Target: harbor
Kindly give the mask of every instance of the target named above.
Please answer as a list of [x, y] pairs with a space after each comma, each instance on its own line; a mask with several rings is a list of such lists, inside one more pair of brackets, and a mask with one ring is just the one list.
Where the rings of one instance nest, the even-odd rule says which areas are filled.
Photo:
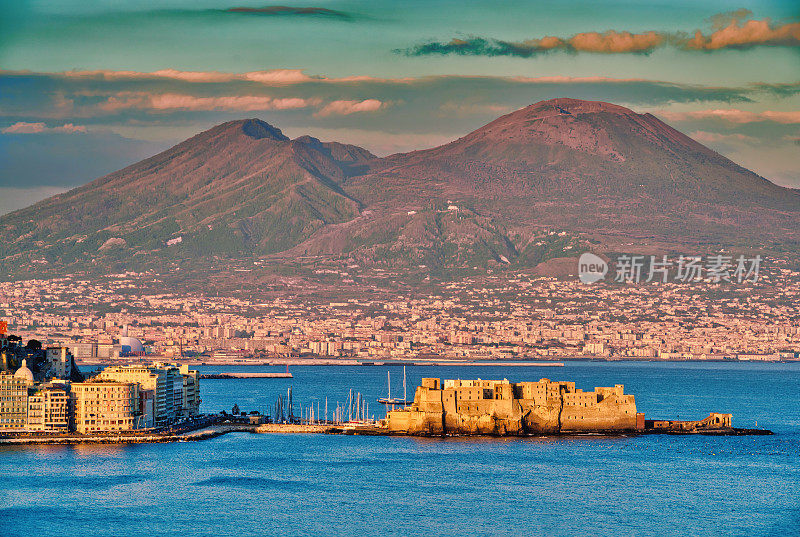
[[[296, 403], [292, 387], [276, 398], [269, 414], [241, 412], [235, 404], [232, 413], [206, 414], [164, 428], [112, 432], [82, 433], [0, 432], [0, 445], [73, 444], [118, 444], [188, 442], [207, 440], [231, 433], [276, 434], [318, 434], [433, 437], [606, 437], [621, 436], [632, 437], [652, 434], [729, 436], [772, 435], [768, 429], [734, 427], [732, 414], [712, 412], [702, 420], [645, 419], [645, 413], [637, 411], [634, 395], [625, 393], [624, 386], [599, 387], [590, 392], [576, 387], [575, 382], [541, 380], [516, 383], [505, 380], [472, 380], [425, 378], [415, 387], [413, 399], [409, 399], [405, 366], [402, 371], [402, 398], [397, 394], [393, 395], [391, 373], [387, 371], [387, 397], [378, 397], [377, 402], [386, 408], [385, 417], [376, 417], [370, 411], [370, 400], [360, 392], [349, 388], [345, 401], [329, 401], [327, 397], [303, 404]], [[268, 379], [265, 372], [250, 372], [238, 377], [218, 375], [212, 378], [233, 380], [239, 378]]]

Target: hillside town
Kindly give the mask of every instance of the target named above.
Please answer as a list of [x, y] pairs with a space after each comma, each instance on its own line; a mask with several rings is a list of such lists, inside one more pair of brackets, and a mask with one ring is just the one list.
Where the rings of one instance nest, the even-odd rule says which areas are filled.
[[12, 333], [53, 346], [68, 348], [80, 363], [145, 363], [156, 357], [184, 363], [287, 363], [292, 360], [325, 359], [325, 363], [384, 360], [416, 360], [427, 357], [458, 360], [562, 360], [566, 359], [787, 361], [797, 359], [800, 347], [800, 272], [773, 260], [757, 283], [709, 283], [589, 284], [522, 273], [485, 273], [415, 288], [392, 286], [395, 276], [389, 271], [367, 274], [335, 268], [320, 270], [327, 279], [324, 287], [308, 282], [285, 286], [282, 292], [265, 291], [262, 295], [212, 296], [206, 293], [166, 292], [160, 285], [151, 285], [158, 278], [151, 273], [124, 273], [91, 280], [68, 278], [0, 283], [0, 319]]

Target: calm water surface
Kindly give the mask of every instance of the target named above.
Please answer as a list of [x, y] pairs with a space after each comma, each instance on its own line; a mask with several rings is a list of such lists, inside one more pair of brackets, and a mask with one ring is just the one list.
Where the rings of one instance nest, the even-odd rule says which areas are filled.
[[[507, 378], [513, 381], [551, 379], [572, 380], [585, 389], [622, 383], [648, 417], [703, 418], [712, 410], [734, 413], [734, 425], [768, 427], [778, 434], [768, 437], [681, 437], [518, 439], [429, 439], [308, 435], [268, 435], [232, 434], [204, 442], [154, 445], [0, 447], [0, 537], [46, 534], [73, 535], [400, 535], [800, 535], [800, 364], [746, 364], [568, 363], [564, 368], [408, 367], [408, 386], [416, 386], [424, 375], [446, 378]], [[204, 411], [230, 410], [235, 402], [244, 410], [267, 410], [291, 384], [296, 405], [329, 401], [329, 412], [354, 387], [371, 401], [386, 394], [386, 367], [295, 367], [293, 379], [205, 380], [201, 384]], [[399, 395], [403, 368], [391, 367], [395, 397]], [[207, 368], [203, 371], [265, 370], [269, 368]], [[371, 413], [383, 415], [373, 403]]]

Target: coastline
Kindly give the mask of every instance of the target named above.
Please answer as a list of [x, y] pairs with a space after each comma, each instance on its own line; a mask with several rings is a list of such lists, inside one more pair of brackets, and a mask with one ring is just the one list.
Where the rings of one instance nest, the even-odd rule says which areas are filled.
[[35, 436], [10, 436], [0, 437], [0, 446], [54, 445], [101, 444], [138, 444], [190, 442], [212, 439], [230, 433], [273, 434], [328, 434], [362, 436], [378, 436], [432, 438], [587, 438], [632, 437], [655, 435], [690, 436], [758, 436], [775, 435], [772, 431], [764, 429], [735, 428], [697, 431], [685, 431], [652, 429], [625, 431], [567, 432], [544, 434], [526, 434], [504, 435], [480, 434], [410, 434], [391, 432], [387, 429], [367, 424], [226, 424], [211, 426], [180, 434], [151, 434], [147, 435], [127, 434]]
[[800, 363], [800, 359], [790, 359], [765, 361], [753, 360], [706, 360], [676, 359], [669, 360], [651, 359], [633, 359], [598, 357], [557, 357], [557, 361], [505, 360], [501, 361], [479, 360], [436, 359], [432, 360], [420, 359], [399, 359], [369, 360], [341, 358], [245, 359], [216, 361], [212, 360], [182, 359], [171, 356], [148, 355], [147, 361], [122, 359], [112, 360], [88, 360], [76, 359], [76, 365], [90, 367], [113, 365], [135, 365], [155, 360], [161, 360], [193, 366], [216, 367], [268, 367], [305, 366], [361, 366], [365, 367], [402, 366], [444, 366], [479, 367], [565, 367], [565, 362], [600, 363], [694, 363], [698, 364], [709, 363], [744, 364], [793, 364]]
[[319, 434], [326, 433], [334, 427], [330, 425], [302, 424], [224, 424], [207, 426], [180, 434], [138, 434], [134, 433], [114, 434], [81, 435], [73, 434], [46, 436], [31, 436], [27, 433], [23, 436], [16, 436], [12, 433], [5, 433], [5, 436], [0, 436], [0, 446], [9, 445], [62, 445], [85, 444], [126, 444], [188, 442], [205, 440], [231, 433], [241, 432], [263, 434]]
[[[447, 359], [437, 360], [368, 360], [321, 358], [317, 359], [313, 358], [251, 360], [247, 359], [233, 361], [229, 360], [222, 361], [198, 360], [183, 359], [177, 360], [173, 357], [148, 356], [148, 361], [162, 359], [192, 366], [220, 367], [225, 366], [360, 366], [368, 367], [373, 366], [465, 366], [469, 367], [482, 366], [520, 367], [564, 367], [564, 363], [559, 361], [530, 361], [526, 360], [514, 361], [499, 361], [451, 360]], [[138, 364], [143, 362], [140, 360], [76, 360], [77, 366], [97, 366], [113, 364], [117, 365]]]

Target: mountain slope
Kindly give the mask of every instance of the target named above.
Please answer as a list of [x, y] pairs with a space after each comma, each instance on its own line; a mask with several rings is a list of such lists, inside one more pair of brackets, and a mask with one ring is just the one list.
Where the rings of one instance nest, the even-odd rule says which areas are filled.
[[245, 252], [267, 253], [284, 250], [305, 239], [322, 226], [351, 219], [359, 213], [359, 203], [346, 195], [340, 186], [349, 168], [374, 156], [359, 147], [323, 143], [311, 138], [290, 140], [277, 129], [259, 120], [242, 120], [222, 124], [187, 140], [162, 153], [66, 193], [0, 218], [0, 234], [6, 256], [40, 248], [46, 259], [66, 261], [94, 251], [109, 253], [121, 247], [127, 250], [150, 250], [164, 247], [171, 238], [176, 250], [186, 253]]
[[679, 241], [720, 241], [743, 231], [747, 237], [759, 234], [763, 223], [797, 238], [800, 195], [796, 190], [780, 187], [741, 167], [648, 114], [640, 114], [613, 104], [556, 98], [510, 113], [451, 143], [436, 148], [391, 156], [373, 163], [368, 173], [348, 180], [344, 189], [367, 204], [396, 205], [406, 199], [411, 207], [421, 198], [462, 200], [480, 212], [501, 217], [510, 224], [523, 225], [538, 223], [581, 231], [656, 236]]
[[394, 266], [461, 267], [491, 264], [533, 265], [550, 258], [573, 254], [590, 240], [620, 245], [663, 245], [709, 250], [725, 246], [754, 246], [800, 251], [800, 191], [780, 187], [741, 167], [653, 117], [611, 104], [570, 99], [556, 99], [537, 103], [500, 118], [451, 143], [431, 149], [379, 158], [359, 147], [303, 136], [291, 141], [276, 128], [256, 119], [235, 121], [216, 126], [160, 154], [61, 195], [0, 218], [0, 261], [5, 272], [53, 267], [126, 267], [129, 259], [196, 259], [218, 256], [268, 256], [279, 261], [305, 256]]

